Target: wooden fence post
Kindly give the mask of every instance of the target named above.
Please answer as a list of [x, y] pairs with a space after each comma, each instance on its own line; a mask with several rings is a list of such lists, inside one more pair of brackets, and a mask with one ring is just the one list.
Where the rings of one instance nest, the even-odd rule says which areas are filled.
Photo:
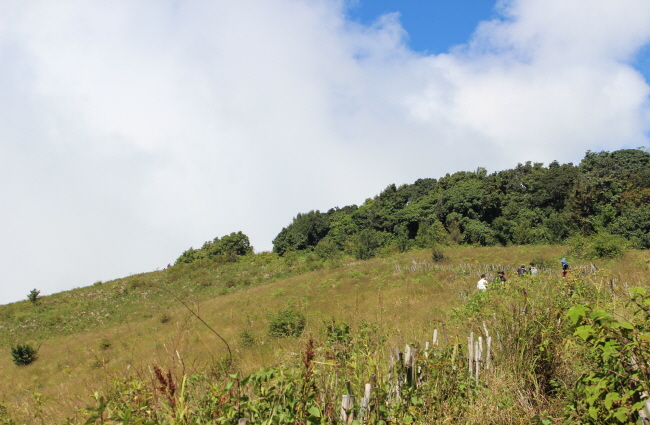
[[342, 395], [341, 410], [340, 414], [341, 420], [345, 423], [351, 423], [354, 419], [354, 414], [353, 410], [354, 404], [354, 395]]
[[454, 344], [453, 350], [452, 353], [452, 361], [451, 359], [452, 366], [452, 370], [456, 370], [456, 366], [455, 361], [457, 356], [458, 350], [458, 344]]
[[489, 370], [491, 365], [491, 349], [492, 337], [487, 337], [487, 344], [486, 363], [486, 370]]
[[478, 380], [481, 369], [481, 360], [483, 348], [483, 337], [479, 335], [478, 340], [478, 341], [475, 347], [474, 348], [474, 362], [476, 366], [476, 382], [478, 385]]
[[369, 417], [370, 403], [373, 386], [371, 383], [366, 383], [365, 386], [364, 396], [361, 400], [361, 406], [359, 416], [362, 421], [366, 420]]
[[473, 365], [474, 351], [473, 353], [474, 345], [474, 333], [470, 331], [470, 335], [468, 338], [468, 369], [470, 374], [474, 373], [473, 372]]
[[447, 335], [446, 324], [444, 323], [442, 323], [443, 334], [444, 344], [446, 347], [448, 344], [448, 339]]

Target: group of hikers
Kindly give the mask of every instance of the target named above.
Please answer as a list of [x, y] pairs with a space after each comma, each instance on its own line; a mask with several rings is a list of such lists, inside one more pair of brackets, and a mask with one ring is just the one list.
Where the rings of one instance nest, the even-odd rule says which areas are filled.
[[[527, 275], [534, 276], [540, 273], [535, 265], [532, 261], [527, 269], [524, 263], [517, 269], [517, 273], [518, 277], [523, 277]], [[485, 274], [482, 274], [480, 279], [477, 284], [477, 290], [487, 290], [488, 281]], [[561, 276], [565, 278], [567, 277], [569, 269], [569, 265], [565, 257], [560, 260], [560, 262], [562, 265], [562, 269]], [[499, 271], [497, 276], [492, 282], [504, 285], [507, 281], [504, 271]]]

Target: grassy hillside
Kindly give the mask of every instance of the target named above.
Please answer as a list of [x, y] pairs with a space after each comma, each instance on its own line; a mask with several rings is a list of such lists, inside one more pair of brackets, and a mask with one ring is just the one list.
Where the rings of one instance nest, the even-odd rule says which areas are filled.
[[[559, 258], [567, 255], [565, 246], [527, 246], [523, 247], [466, 247], [446, 248], [446, 260], [434, 263], [430, 251], [416, 251], [363, 261], [346, 259], [326, 263], [313, 257], [286, 256], [281, 258], [269, 253], [245, 257], [234, 263], [204, 260], [94, 285], [41, 298], [36, 304], [25, 301], [0, 307], [0, 344], [5, 354], [0, 356], [0, 418], [6, 423], [52, 423], [85, 423], [90, 413], [82, 407], [96, 404], [101, 394], [115, 401], [123, 396], [134, 413], [143, 394], [148, 394], [147, 409], [164, 404], [154, 393], [161, 384], [156, 381], [154, 365], [171, 374], [178, 384], [187, 376], [208, 386], [227, 381], [229, 373], [248, 374], [262, 367], [289, 365], [300, 367], [301, 355], [310, 336], [314, 338], [319, 377], [334, 376], [339, 388], [348, 374], [358, 394], [371, 372], [382, 374], [387, 367], [391, 348], [430, 341], [433, 329], [445, 327], [447, 343], [464, 342], [470, 330], [479, 333], [485, 320], [494, 331], [509, 332], [503, 317], [522, 313], [511, 309], [521, 300], [506, 290], [490, 291], [488, 303], [485, 294], [476, 294], [475, 286], [481, 272], [493, 276], [503, 268], [514, 288], [524, 288], [526, 303], [540, 310], [576, 297], [574, 288], [567, 293], [565, 280], [558, 277]], [[495, 352], [497, 365], [491, 384], [479, 389], [463, 421], [467, 423], [485, 423], [479, 412], [494, 415], [495, 406], [501, 406], [503, 420], [491, 423], [510, 423], [516, 416], [562, 418], [563, 400], [552, 397], [564, 387], [545, 393], [548, 399], [538, 405], [529, 405], [531, 395], [508, 395], [510, 367], [523, 365], [497, 357], [508, 352], [505, 335]], [[633, 250], [620, 259], [598, 262], [599, 273], [571, 277], [572, 284], [589, 285], [588, 295], [616, 287], [612, 282], [646, 286], [648, 253]], [[269, 323], [278, 312], [287, 307], [305, 314], [307, 327], [300, 338], [275, 338], [268, 336]], [[25, 343], [39, 347], [39, 359], [27, 366], [13, 365], [9, 347]], [[515, 278], [517, 265], [532, 261], [542, 264], [538, 281]], [[345, 329], [344, 324], [350, 324], [348, 346], [336, 348], [343, 340], [331, 341], [332, 330]], [[624, 304], [611, 296], [597, 298], [588, 298], [625, 312]], [[577, 379], [567, 363], [561, 367], [563, 380]], [[374, 350], [361, 357], [361, 341]], [[569, 258], [577, 270], [580, 261]], [[160, 413], [156, 423], [166, 423]], [[229, 361], [228, 348], [234, 359]]]

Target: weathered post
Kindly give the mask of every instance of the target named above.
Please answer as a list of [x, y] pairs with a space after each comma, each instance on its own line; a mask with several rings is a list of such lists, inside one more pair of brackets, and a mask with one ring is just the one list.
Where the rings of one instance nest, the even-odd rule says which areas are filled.
[[491, 365], [491, 349], [492, 337], [487, 337], [487, 343], [486, 362], [486, 370], [489, 370]]
[[443, 332], [444, 344], [446, 347], [448, 344], [448, 340], [447, 335], [446, 324], [444, 323], [442, 323]]
[[364, 397], [362, 397], [361, 402], [360, 414], [359, 415], [362, 421], [366, 420], [369, 416], [370, 403], [371, 395], [373, 389], [373, 385], [370, 383], [366, 383], [364, 390]]
[[350, 381], [346, 379], [345, 381], [346, 391], [348, 393], [342, 396], [341, 409], [341, 420], [345, 423], [351, 423], [354, 419], [354, 414], [353, 410], [354, 404], [354, 397], [352, 394]]
[[477, 385], [479, 381], [480, 370], [480, 366], [482, 355], [482, 338], [483, 337], [479, 336], [475, 346], [475, 378]]
[[470, 335], [468, 338], [468, 369], [470, 374], [474, 373], [473, 372], [474, 347], [474, 333], [470, 331]]
[[340, 415], [341, 419], [344, 423], [351, 423], [354, 419], [354, 414], [353, 410], [354, 404], [354, 395], [343, 395], [341, 405], [341, 411]]

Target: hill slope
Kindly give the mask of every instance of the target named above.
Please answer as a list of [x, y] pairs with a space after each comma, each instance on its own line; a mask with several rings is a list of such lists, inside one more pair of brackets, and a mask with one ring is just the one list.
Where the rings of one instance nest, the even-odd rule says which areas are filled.
[[[238, 370], [244, 374], [264, 366], [295, 363], [308, 335], [312, 335], [328, 351], [327, 325], [349, 324], [351, 334], [371, 329], [379, 349], [378, 354], [386, 364], [390, 349], [431, 339], [431, 331], [444, 323], [448, 340], [464, 341], [469, 331], [481, 329], [481, 320], [492, 320], [487, 313], [473, 307], [476, 281], [482, 272], [492, 276], [501, 268], [515, 281], [514, 269], [521, 263], [533, 260], [555, 266], [567, 249], [559, 246], [528, 246], [483, 248], [461, 247], [446, 249], [447, 260], [437, 263], [432, 261], [430, 251], [419, 251], [362, 261], [349, 260], [334, 264], [311, 261], [307, 258], [287, 260], [270, 254], [242, 257], [240, 263], [195, 262], [161, 271], [124, 278], [43, 298], [35, 306], [26, 301], [0, 307], [2, 345], [7, 355], [0, 357], [1, 402], [5, 407], [14, 406], [7, 414], [17, 418], [40, 417], [45, 423], [61, 423], [67, 418], [82, 422], [87, 415], [77, 409], [89, 403], [89, 396], [96, 391], [108, 394], [115, 380], [151, 382], [153, 365], [170, 371], [178, 382], [184, 376], [208, 375], [219, 381], [227, 371]], [[287, 306], [306, 315], [307, 325], [302, 338], [271, 338], [268, 333], [270, 319]], [[632, 251], [627, 257], [612, 264], [616, 269], [616, 279], [632, 282], [643, 277], [647, 270], [642, 252]], [[7, 351], [10, 345], [26, 342], [40, 346], [39, 359], [31, 365], [19, 367], [13, 365]], [[554, 269], [542, 268], [541, 278], [549, 282], [563, 283]], [[383, 369], [368, 358], [365, 366], [357, 365], [358, 372]], [[226, 340], [234, 357], [234, 363], [227, 362], [228, 348], [220, 338]], [[197, 313], [213, 330], [196, 319]]]

